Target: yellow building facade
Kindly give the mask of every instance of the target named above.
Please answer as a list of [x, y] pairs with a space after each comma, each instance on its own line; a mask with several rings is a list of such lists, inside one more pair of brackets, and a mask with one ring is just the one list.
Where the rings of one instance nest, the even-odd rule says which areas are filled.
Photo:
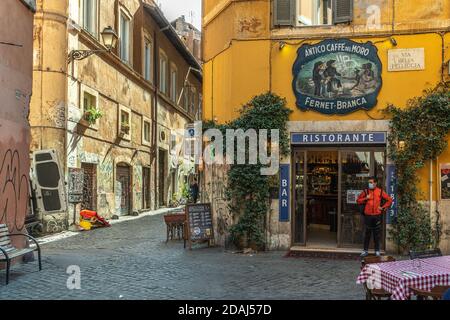
[[[404, 107], [409, 99], [422, 95], [424, 90], [433, 88], [440, 82], [449, 81], [450, 39], [450, 0], [286, 0], [221, 1], [203, 0], [204, 119], [224, 123], [236, 117], [240, 106], [256, 95], [269, 91], [286, 98], [288, 107], [293, 111], [288, 124], [292, 143], [291, 156], [281, 160], [289, 185], [287, 207], [281, 210], [281, 198], [272, 200], [272, 209], [268, 216], [267, 244], [270, 249], [307, 248], [318, 249], [360, 248], [362, 241], [362, 227], [354, 201], [355, 194], [362, 189], [368, 176], [376, 175], [388, 191], [395, 197], [395, 169], [387, 156], [387, 135], [389, 131], [389, 119], [381, 112], [389, 104]], [[432, 212], [439, 211], [443, 225], [441, 249], [450, 252], [450, 201], [443, 196], [441, 171], [450, 161], [450, 150], [447, 149], [438, 159], [421, 170], [421, 189]], [[205, 170], [206, 188], [211, 201], [217, 198], [211, 187], [214, 177]], [[232, 221], [226, 207], [218, 203], [216, 210], [219, 214], [218, 221]], [[389, 239], [390, 219], [388, 216], [383, 248], [391, 252], [394, 248]]]

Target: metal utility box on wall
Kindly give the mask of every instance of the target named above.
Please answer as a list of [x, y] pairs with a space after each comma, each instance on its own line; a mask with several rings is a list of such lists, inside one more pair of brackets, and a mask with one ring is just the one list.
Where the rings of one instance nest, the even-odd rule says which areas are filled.
[[47, 214], [61, 213], [67, 211], [65, 185], [64, 177], [56, 152], [53, 150], [41, 150], [33, 153], [32, 176], [31, 176], [33, 188], [35, 189], [36, 193], [37, 206], [40, 212]]

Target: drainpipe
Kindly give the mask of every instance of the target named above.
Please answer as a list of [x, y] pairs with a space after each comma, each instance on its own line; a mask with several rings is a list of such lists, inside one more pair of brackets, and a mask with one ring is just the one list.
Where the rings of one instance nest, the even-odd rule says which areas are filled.
[[432, 206], [433, 188], [433, 160], [430, 160], [430, 164], [429, 179], [429, 212], [431, 218], [432, 212]]
[[156, 31], [154, 29], [153, 34], [153, 60], [154, 58], [153, 67], [154, 91], [154, 101], [153, 116], [154, 130], [153, 139], [155, 151], [154, 158], [154, 185], [155, 189], [154, 196], [155, 209], [159, 208], [158, 179], [159, 179], [158, 171], [159, 167], [159, 158], [158, 135], [158, 91], [159, 85], [158, 81], [159, 69], [158, 61], [159, 55], [159, 50], [157, 44], [158, 44]]
[[[441, 174], [439, 164], [439, 158], [437, 155], [436, 160], [436, 179], [437, 187], [436, 200], [436, 204], [435, 211], [437, 215], [438, 216], [435, 217], [440, 219], [436, 221], [440, 223], [441, 218], [440, 215], [440, 210], [439, 205], [441, 197], [440, 177]], [[439, 248], [440, 240], [440, 235], [439, 231], [441, 230], [437, 230], [436, 237], [439, 242], [436, 243], [436, 244]], [[438, 224], [434, 225], [437, 226], [437, 225]]]

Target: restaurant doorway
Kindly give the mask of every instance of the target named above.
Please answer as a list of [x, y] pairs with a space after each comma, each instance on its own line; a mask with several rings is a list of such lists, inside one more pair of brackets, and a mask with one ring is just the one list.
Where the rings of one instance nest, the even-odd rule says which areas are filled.
[[[359, 207], [356, 202], [357, 197], [367, 186], [369, 176], [376, 176], [379, 180], [379, 186], [385, 186], [385, 171], [386, 161], [385, 148], [372, 147], [336, 148], [322, 148], [298, 148], [293, 150], [293, 202], [293, 245], [315, 248], [360, 248], [363, 243], [364, 227], [362, 217], [359, 212]], [[383, 228], [383, 249], [385, 229]]]

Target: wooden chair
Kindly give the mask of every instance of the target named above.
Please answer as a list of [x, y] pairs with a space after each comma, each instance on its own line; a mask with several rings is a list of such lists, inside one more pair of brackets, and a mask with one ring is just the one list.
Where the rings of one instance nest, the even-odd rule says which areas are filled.
[[390, 256], [378, 256], [380, 257], [374, 256], [368, 256], [364, 258], [363, 258], [361, 262], [361, 269], [365, 267], [365, 265], [369, 264], [380, 263], [391, 262], [395, 262], [396, 260], [394, 257]]
[[418, 259], [425, 259], [429, 258], [442, 257], [442, 254], [441, 249], [437, 248], [436, 249], [420, 251], [412, 251], [414, 250], [409, 251], [409, 257], [411, 260]]
[[437, 286], [430, 290], [432, 291], [427, 291], [423, 290], [413, 287], [409, 287], [409, 288], [417, 298], [417, 300], [441, 300], [445, 292], [450, 289], [450, 286]]
[[[391, 295], [390, 293], [383, 289], [370, 289], [368, 288], [366, 283], [363, 284], [366, 294], [366, 300], [375, 300], [390, 299]], [[363, 269], [366, 265], [371, 264], [380, 263], [393, 262], [397, 260], [394, 257], [390, 256], [370, 256], [363, 258], [361, 262], [361, 269]]]
[[415, 251], [411, 250], [410, 253], [410, 258], [411, 260], [416, 259], [424, 259], [429, 258], [438, 257], [442, 256], [442, 253], [440, 249], [439, 248], [435, 248], [435, 249], [420, 251]]
[[[9, 278], [11, 263], [14, 258], [21, 257], [31, 252], [37, 251], [38, 255], [39, 271], [43, 270], [42, 269], [41, 256], [41, 250], [37, 240], [30, 236], [26, 234], [9, 234], [8, 227], [4, 224], [0, 224], [0, 262], [6, 262], [6, 286], [9, 282]], [[11, 237], [25, 237], [31, 240], [36, 244], [36, 248], [27, 248], [19, 249], [12, 246], [11, 241]]]

